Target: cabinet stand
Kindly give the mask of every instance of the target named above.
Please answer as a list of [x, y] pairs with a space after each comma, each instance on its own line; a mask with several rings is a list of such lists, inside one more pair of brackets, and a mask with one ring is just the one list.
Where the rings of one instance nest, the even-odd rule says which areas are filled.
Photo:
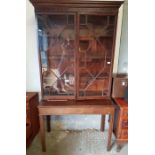
[[42, 148], [42, 151], [46, 152], [45, 134], [44, 119], [45, 121], [44, 116], [49, 116], [47, 117], [48, 119], [50, 115], [68, 115], [73, 114], [77, 115], [84, 114], [90, 115], [93, 114], [98, 114], [103, 115], [102, 118], [103, 121], [101, 129], [103, 130], [104, 124], [104, 119], [105, 121], [104, 115], [108, 114], [109, 115], [110, 115], [109, 129], [108, 134], [107, 151], [110, 151], [111, 149], [112, 144], [111, 142], [113, 127], [114, 114], [115, 108], [111, 100], [105, 100], [101, 99], [103, 100], [90, 100], [78, 101], [74, 100], [64, 101], [49, 101], [51, 102], [44, 101], [38, 106], [39, 110], [40, 126], [40, 132]]

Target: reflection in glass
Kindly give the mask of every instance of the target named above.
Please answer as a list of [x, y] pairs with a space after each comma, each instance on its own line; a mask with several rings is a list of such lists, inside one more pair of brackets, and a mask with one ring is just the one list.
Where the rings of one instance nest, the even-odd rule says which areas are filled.
[[80, 28], [79, 49], [79, 96], [106, 96], [108, 92], [109, 88], [109, 73], [111, 68], [112, 50], [112, 45], [114, 29], [114, 20], [113, 16], [108, 16], [86, 15], [80, 15]]
[[74, 71], [75, 65], [75, 59], [74, 55], [75, 51], [75, 41], [74, 20], [74, 16], [72, 15], [42, 15], [38, 16], [38, 21], [39, 29], [38, 27], [39, 41], [39, 48], [41, 55], [42, 74], [43, 84], [43, 94], [46, 96], [73, 96], [75, 93], [75, 87], [74, 89], [75, 83]]

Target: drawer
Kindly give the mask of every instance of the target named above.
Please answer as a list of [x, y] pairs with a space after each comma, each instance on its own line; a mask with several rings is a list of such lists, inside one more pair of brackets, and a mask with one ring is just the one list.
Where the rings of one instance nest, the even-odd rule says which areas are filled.
[[121, 134], [121, 139], [128, 139], [128, 130], [126, 129], [122, 129]]
[[119, 88], [123, 87], [122, 88], [129, 86], [128, 85], [128, 79], [116, 79], [116, 83]]
[[128, 109], [123, 109], [122, 116], [122, 120], [128, 120]]
[[125, 91], [128, 85], [128, 79], [119, 78], [115, 78], [117, 79], [114, 79], [113, 84], [112, 97], [115, 98], [115, 97], [119, 98], [123, 98], [125, 93]]
[[128, 129], [128, 120], [122, 120], [122, 129]]

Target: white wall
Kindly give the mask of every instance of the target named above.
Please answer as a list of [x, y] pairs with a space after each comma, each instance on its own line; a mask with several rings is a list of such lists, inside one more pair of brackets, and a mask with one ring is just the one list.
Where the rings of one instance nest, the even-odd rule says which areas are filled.
[[37, 35], [37, 26], [35, 18], [34, 9], [30, 2], [27, 0], [26, 5], [26, 91], [35, 91], [39, 92], [41, 91], [40, 86], [40, 79], [38, 55]]
[[121, 73], [128, 73], [128, 2], [129, 1], [125, 0], [123, 12], [123, 16], [122, 31], [121, 36], [120, 47], [119, 54], [118, 67], [118, 71], [116, 72]]
[[114, 58], [113, 69], [113, 73], [117, 73], [118, 67], [119, 52], [120, 46], [121, 34], [122, 24], [123, 10], [124, 5], [122, 5], [119, 9], [118, 16], [117, 27], [116, 38], [115, 47]]

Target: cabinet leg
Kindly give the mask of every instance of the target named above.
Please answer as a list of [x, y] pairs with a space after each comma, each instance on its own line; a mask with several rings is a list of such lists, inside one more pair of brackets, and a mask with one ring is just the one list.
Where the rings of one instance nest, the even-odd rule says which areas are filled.
[[108, 139], [107, 151], [110, 151], [112, 146], [112, 141], [111, 143], [112, 139], [111, 141], [112, 137], [113, 129], [113, 125], [114, 115], [111, 115], [110, 118], [109, 126]]
[[47, 132], [50, 132], [51, 131], [50, 120], [51, 122], [49, 114], [47, 117], [46, 115], [47, 121]]
[[46, 150], [45, 137], [45, 133], [44, 120], [44, 116], [40, 115], [39, 117], [40, 123], [40, 135], [42, 147], [42, 151], [45, 152]]
[[101, 124], [100, 131], [104, 131], [105, 127], [105, 115], [102, 115], [101, 118]]

